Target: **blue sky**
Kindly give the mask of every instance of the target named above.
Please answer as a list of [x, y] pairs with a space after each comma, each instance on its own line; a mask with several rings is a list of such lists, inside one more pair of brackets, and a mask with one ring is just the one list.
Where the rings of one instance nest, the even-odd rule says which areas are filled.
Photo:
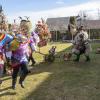
[[[45, 19], [52, 17], [59, 17], [74, 16], [79, 15], [77, 14], [81, 11], [92, 11], [90, 14], [90, 12], [88, 13], [86, 12], [88, 15], [89, 16], [94, 18], [97, 17], [97, 9], [100, 8], [100, 0], [0, 0], [0, 3], [3, 7], [4, 11], [8, 18], [8, 21], [13, 22], [14, 18], [15, 19], [19, 21], [18, 17], [21, 16], [23, 17], [26, 16], [30, 17], [30, 19], [33, 23], [37, 23], [35, 22], [41, 18], [41, 17]], [[95, 17], [92, 16], [94, 13]]]
[[40, 11], [52, 9], [60, 7], [71, 6], [72, 6], [84, 3], [92, 0], [0, 0], [0, 4], [4, 7], [2, 8], [6, 11], [5, 12], [12, 14], [11, 13], [23, 11]]

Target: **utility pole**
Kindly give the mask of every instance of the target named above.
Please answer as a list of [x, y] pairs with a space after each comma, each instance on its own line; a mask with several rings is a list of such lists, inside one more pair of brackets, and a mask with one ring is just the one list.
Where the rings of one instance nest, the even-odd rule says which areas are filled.
[[2, 5], [0, 5], [0, 14], [3, 10], [2, 9]]
[[87, 21], [86, 23], [87, 16], [85, 12], [83, 14], [83, 18], [84, 22], [83, 25], [84, 23], [84, 28], [87, 29]]

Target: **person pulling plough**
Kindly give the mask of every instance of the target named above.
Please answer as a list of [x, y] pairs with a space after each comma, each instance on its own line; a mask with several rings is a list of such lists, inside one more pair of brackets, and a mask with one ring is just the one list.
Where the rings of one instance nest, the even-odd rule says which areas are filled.
[[79, 31], [75, 37], [73, 42], [73, 46], [74, 46], [72, 50], [72, 54], [75, 54], [76, 55], [76, 59], [73, 61], [79, 61], [80, 57], [80, 55], [85, 54], [86, 60], [86, 61], [90, 61], [90, 57], [89, 54], [91, 50], [91, 45], [90, 45], [87, 32], [83, 30], [83, 26], [82, 25], [79, 29]]

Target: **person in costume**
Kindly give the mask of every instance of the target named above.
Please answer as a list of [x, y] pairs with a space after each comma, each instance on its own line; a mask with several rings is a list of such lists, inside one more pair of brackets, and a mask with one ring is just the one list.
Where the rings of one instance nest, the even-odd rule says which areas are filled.
[[90, 45], [88, 36], [87, 32], [83, 30], [83, 26], [82, 25], [79, 29], [79, 31], [75, 37], [73, 42], [74, 46], [73, 50], [72, 48], [72, 53], [73, 53], [77, 56], [75, 60], [75, 61], [79, 61], [80, 57], [80, 55], [84, 53], [86, 58], [86, 61], [90, 61], [90, 59], [89, 54], [91, 50], [91, 46]]
[[[50, 37], [50, 33], [47, 25], [45, 21], [43, 21], [45, 20], [41, 18], [41, 20], [37, 22], [35, 30], [35, 32], [37, 32], [39, 36], [40, 40], [40, 42], [42, 42], [46, 41], [46, 43], [49, 37]], [[43, 44], [43, 46], [44, 46], [44, 45]]]
[[26, 15], [26, 20], [23, 20], [21, 16], [20, 18], [21, 20], [20, 24], [20, 28], [21, 34], [23, 34], [26, 38], [27, 36], [27, 38], [30, 42], [29, 41], [29, 46], [27, 52], [27, 53], [28, 56], [27, 56], [29, 63], [31, 59], [32, 62], [32, 65], [36, 64], [35, 63], [35, 61], [32, 55], [33, 50], [34, 52], [33, 47], [35, 50], [34, 46], [35, 47], [33, 39], [34, 39], [32, 35], [31, 34], [31, 22], [30, 22], [28, 17]]
[[32, 61], [32, 65], [34, 65], [36, 63], [32, 55], [33, 52], [36, 51], [37, 51], [37, 46], [40, 40], [38, 34], [34, 32], [32, 32], [30, 37], [30, 41], [29, 45], [31, 50], [29, 57], [29, 62]]
[[31, 21], [25, 20], [21, 20], [20, 27], [19, 26], [20, 32], [21, 33], [17, 34], [16, 38], [20, 43], [19, 42], [19, 47], [16, 49], [12, 51], [12, 67], [13, 71], [12, 76], [12, 89], [15, 89], [16, 85], [17, 77], [19, 70], [21, 72], [20, 76], [19, 83], [23, 89], [24, 87], [23, 83], [25, 79], [29, 72], [28, 68], [28, 64], [29, 52], [30, 51], [29, 48], [30, 39], [29, 38], [30, 28], [29, 24], [30, 26], [29, 22]]
[[[8, 34], [3, 31], [0, 31], [0, 50], [1, 50], [3, 55], [5, 55], [6, 45], [7, 44], [9, 44], [13, 39], [13, 37], [12, 36]], [[6, 66], [2, 67], [4, 68], [4, 75], [6, 72]]]
[[5, 60], [4, 55], [0, 49], [0, 83], [1, 85], [2, 81], [1, 79], [3, 74], [4, 66], [4, 58]]
[[12, 88], [15, 89], [16, 82], [17, 80], [17, 76], [20, 69], [21, 71], [21, 75], [20, 76], [19, 83], [23, 89], [24, 87], [23, 83], [29, 71], [28, 70], [28, 57], [27, 59], [28, 53], [28, 48], [29, 42], [27, 38], [28, 37], [26, 37], [22, 34], [20, 34], [17, 36], [20, 41], [20, 45], [19, 46], [16, 50], [12, 51], [12, 66], [13, 70], [12, 79]]

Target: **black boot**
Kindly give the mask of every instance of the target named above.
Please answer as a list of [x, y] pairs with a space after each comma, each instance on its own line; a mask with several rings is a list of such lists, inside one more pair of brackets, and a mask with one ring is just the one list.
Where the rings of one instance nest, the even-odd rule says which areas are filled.
[[80, 54], [75, 55], [77, 56], [76, 59], [74, 59], [75, 62], [79, 62], [80, 56]]
[[90, 57], [88, 56], [86, 56], [86, 61], [85, 59], [86, 62], [90, 61]]
[[33, 67], [35, 63], [36, 63], [33, 57], [31, 58], [32, 64]]
[[30, 56], [28, 60], [30, 63], [30, 59], [32, 63], [31, 66], [35, 66], [34, 65], [36, 62], [32, 56]]
[[7, 71], [6, 65], [7, 67], [7, 63], [4, 63], [4, 66], [3, 73], [5, 75]]
[[19, 84], [20, 84], [22, 88], [25, 88], [23, 83], [25, 79], [26, 75], [22, 75], [19, 80]]
[[25, 89], [23, 82], [19, 82], [19, 83], [23, 89], [24, 87]]
[[0, 84], [2, 84], [2, 80], [0, 80]]
[[12, 79], [12, 89], [13, 89], [17, 88], [15, 87], [16, 83], [16, 79]]

